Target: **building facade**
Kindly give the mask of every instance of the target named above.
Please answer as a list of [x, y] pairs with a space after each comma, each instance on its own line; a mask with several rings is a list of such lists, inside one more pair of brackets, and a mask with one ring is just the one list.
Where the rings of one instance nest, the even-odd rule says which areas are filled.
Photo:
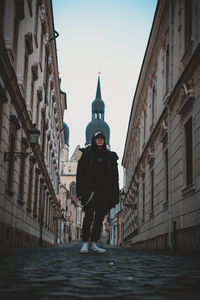
[[[0, 19], [0, 152], [0, 240], [1, 246], [10, 246], [21, 247], [43, 245], [55, 245], [60, 241], [61, 231], [61, 203], [59, 198], [60, 176], [61, 163], [60, 158], [61, 150], [64, 146], [63, 121], [63, 113], [66, 108], [66, 94], [60, 91], [60, 83], [59, 79], [55, 38], [57, 34], [54, 27], [52, 5], [50, 0], [15, 1], [11, 0], [5, 1], [1, 2]], [[34, 147], [31, 143], [28, 133], [32, 126], [40, 131], [39, 141]]]
[[123, 191], [120, 191], [119, 200], [119, 202], [115, 207], [110, 210], [109, 218], [110, 230], [109, 235], [110, 245], [115, 245], [122, 246], [123, 242], [123, 202], [121, 192]]
[[130, 117], [122, 164], [125, 170], [125, 184], [126, 196], [124, 204], [123, 244], [127, 247], [138, 248], [196, 250], [200, 248], [200, 132], [200, 2], [195, 0], [178, 0], [176, 1], [158, 1], [153, 23], [145, 55], [135, 93]]
[[62, 167], [61, 180], [62, 184], [68, 192], [66, 195], [65, 214], [64, 212], [65, 220], [65, 228], [66, 241], [70, 234], [72, 241], [76, 241], [81, 239], [81, 231], [84, 214], [81, 206], [79, 201], [76, 196], [76, 179], [77, 167], [78, 161], [81, 156], [80, 146], [77, 146], [71, 158], [69, 160], [69, 152], [66, 144], [62, 151]]

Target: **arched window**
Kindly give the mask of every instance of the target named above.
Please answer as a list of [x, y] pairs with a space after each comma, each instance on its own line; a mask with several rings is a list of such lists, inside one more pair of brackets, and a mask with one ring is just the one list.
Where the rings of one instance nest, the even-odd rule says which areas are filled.
[[72, 182], [70, 186], [70, 194], [75, 195], [76, 193], [76, 183], [74, 182]]

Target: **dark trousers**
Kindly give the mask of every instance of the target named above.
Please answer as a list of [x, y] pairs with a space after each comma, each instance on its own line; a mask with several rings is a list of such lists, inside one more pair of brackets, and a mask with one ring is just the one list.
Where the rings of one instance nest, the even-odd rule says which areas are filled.
[[[106, 200], [107, 196], [106, 193], [101, 191], [102, 192], [95, 192], [93, 200], [91, 202], [85, 210], [85, 216], [83, 221], [82, 232], [82, 238], [84, 242], [89, 242], [89, 238], [92, 242], [96, 242], [99, 240], [101, 232], [102, 224], [105, 216], [107, 212], [107, 205]], [[91, 228], [92, 226], [92, 230], [91, 232]], [[93, 222], [93, 227], [92, 225]]]

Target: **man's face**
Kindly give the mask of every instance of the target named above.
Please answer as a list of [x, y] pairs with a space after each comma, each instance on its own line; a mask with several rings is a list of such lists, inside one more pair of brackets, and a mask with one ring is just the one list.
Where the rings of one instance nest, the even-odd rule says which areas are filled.
[[104, 137], [102, 135], [98, 135], [95, 139], [96, 145], [99, 147], [103, 146], [105, 141], [104, 142]]

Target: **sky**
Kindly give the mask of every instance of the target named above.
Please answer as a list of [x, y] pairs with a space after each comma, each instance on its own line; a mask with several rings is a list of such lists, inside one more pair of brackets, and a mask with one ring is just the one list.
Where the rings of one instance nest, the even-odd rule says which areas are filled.
[[59, 72], [61, 79], [61, 88], [67, 95], [67, 109], [64, 114], [64, 120], [68, 125], [70, 132], [69, 142], [70, 146], [70, 157], [78, 145], [84, 148], [85, 144], [85, 132], [87, 124], [91, 121], [92, 116], [91, 111], [91, 105], [96, 95], [98, 72], [100, 72], [101, 88], [101, 95], [105, 105], [105, 120], [110, 128], [110, 142], [111, 150], [116, 152], [119, 157], [118, 163], [119, 167], [120, 189], [123, 185], [123, 169], [121, 165], [124, 149], [130, 115], [134, 94], [146, 48], [152, 24], [157, 2], [156, 0], [53, 0], [53, 9], [55, 30], [59, 32], [59, 36], [56, 40]]

